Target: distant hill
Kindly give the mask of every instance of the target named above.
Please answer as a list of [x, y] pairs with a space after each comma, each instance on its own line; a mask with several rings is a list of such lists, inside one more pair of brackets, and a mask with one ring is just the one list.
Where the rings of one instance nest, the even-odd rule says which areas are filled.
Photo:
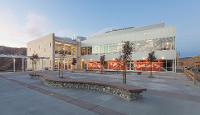
[[[26, 57], [26, 48], [16, 48], [10, 47], [0, 46], [0, 54], [13, 55], [25, 55]], [[0, 58], [0, 71], [12, 71], [13, 69], [13, 60], [10, 58]], [[21, 70], [22, 62], [21, 64], [21, 59], [16, 59], [16, 70]]]

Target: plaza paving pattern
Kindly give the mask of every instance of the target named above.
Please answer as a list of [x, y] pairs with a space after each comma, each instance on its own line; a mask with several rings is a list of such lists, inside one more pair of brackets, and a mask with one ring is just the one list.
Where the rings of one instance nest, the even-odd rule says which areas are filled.
[[[30, 76], [26, 73], [0, 73], [0, 115], [66, 115], [94, 115], [98, 114], [107, 115], [135, 115], [178, 115], [178, 114], [185, 115], [199, 115], [200, 111], [200, 87], [197, 85], [193, 85], [193, 82], [189, 80], [186, 76], [182, 74], [168, 73], [154, 73], [155, 78], [148, 78], [148, 73], [144, 73], [141, 75], [132, 74], [128, 74], [127, 79], [127, 84], [143, 88], [147, 88], [147, 91], [143, 93], [143, 98], [135, 101], [129, 102], [122, 99], [118, 97], [108, 94], [94, 91], [77, 89], [71, 89], [48, 87], [42, 84], [41, 80], [30, 79]], [[122, 83], [121, 74], [115, 74], [109, 73], [109, 74], [81, 73], [77, 73], [65, 72], [64, 77], [68, 77], [74, 79], [83, 79], [98, 80], [102, 81], [111, 82]], [[49, 74], [54, 77], [58, 77], [58, 72], [46, 72], [44, 73]]]

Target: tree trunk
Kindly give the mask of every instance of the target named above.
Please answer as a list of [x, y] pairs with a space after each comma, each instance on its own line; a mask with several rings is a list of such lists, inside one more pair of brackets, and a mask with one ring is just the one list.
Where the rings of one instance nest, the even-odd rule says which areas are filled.
[[65, 77], [63, 75], [63, 70], [64, 72], [63, 68], [64, 70], [63, 64], [62, 62], [61, 67], [61, 78]]
[[72, 72], [74, 72], [74, 65], [72, 63], [71, 68], [72, 66]]
[[123, 83], [126, 84], [126, 63], [124, 61], [123, 67], [124, 65], [123, 70]]
[[102, 75], [103, 73], [103, 65], [101, 65], [100, 72]]
[[60, 74], [60, 62], [58, 63], [59, 69], [59, 79], [61, 75]]
[[150, 77], [154, 77], [152, 75], [153, 68], [152, 70], [153, 66], [152, 68], [153, 65], [151, 61], [151, 68]]
[[126, 84], [126, 66], [125, 68], [124, 79], [124, 84]]
[[35, 77], [36, 75], [37, 67], [37, 63], [35, 61]]
[[123, 66], [122, 76], [123, 74], [122, 78], [124, 84], [124, 75], [125, 77], [124, 65]]
[[36, 64], [35, 66], [35, 61], [33, 61], [33, 75], [36, 76], [36, 71], [35, 73], [36, 70], [36, 66], [35, 68]]
[[32, 72], [34, 76], [34, 64], [32, 59]]

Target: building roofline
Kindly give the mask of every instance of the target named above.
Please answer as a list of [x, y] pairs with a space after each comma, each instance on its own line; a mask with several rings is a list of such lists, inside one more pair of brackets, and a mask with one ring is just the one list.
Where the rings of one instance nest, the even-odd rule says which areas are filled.
[[52, 35], [54, 38], [55, 34], [54, 33], [51, 33], [44, 35], [36, 38], [26, 43], [28, 44], [34, 41], [36, 41], [44, 38], [44, 37]]
[[159, 24], [154, 24], [140, 27], [128, 27], [124, 28], [114, 29], [110, 31], [106, 31], [105, 33], [113, 32], [118, 31], [122, 31], [131, 30], [129, 29], [133, 30], [137, 30], [142, 31], [143, 30], [152, 29], [156, 28], [165, 27], [165, 23], [157, 23]]
[[76, 40], [71, 39], [73, 38], [67, 37], [59, 37], [55, 36], [55, 41], [57, 42], [61, 42], [73, 44], [76, 44]]
[[96, 36], [100, 36], [104, 34], [108, 34], [120, 32], [131, 31], [136, 31], [134, 32], [138, 31], [142, 31], [152, 29], [162, 28], [165, 27], [165, 23], [157, 23], [159, 24], [145, 25], [147, 26], [137, 27], [130, 27], [115, 29], [111, 29], [113, 30], [103, 32], [99, 34], [93, 35], [95, 36], [91, 36], [88, 38]]

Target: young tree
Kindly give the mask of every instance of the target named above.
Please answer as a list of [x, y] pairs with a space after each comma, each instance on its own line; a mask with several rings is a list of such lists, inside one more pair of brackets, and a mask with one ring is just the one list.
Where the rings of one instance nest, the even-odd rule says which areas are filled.
[[38, 54], [32, 54], [32, 57], [31, 55], [30, 60], [32, 60], [32, 68], [33, 74], [35, 77], [36, 73], [36, 65], [39, 58]]
[[64, 65], [64, 61], [63, 63], [65, 57], [65, 53], [64, 49], [62, 49], [59, 51], [60, 57], [60, 61], [58, 65], [59, 65], [59, 77], [62, 78], [63, 78]]
[[103, 56], [100, 56], [100, 63], [101, 65], [100, 69], [100, 73], [103, 73], [103, 68], [105, 67], [103, 67], [105, 63], [105, 55], [101, 55]]
[[133, 47], [133, 43], [129, 41], [124, 41], [122, 47], [122, 51], [118, 60], [121, 62], [122, 62], [123, 66], [123, 83], [126, 84], [126, 71], [127, 63], [132, 60], [132, 55]]
[[72, 58], [72, 72], [74, 72], [74, 66], [76, 65], [77, 61], [77, 59], [76, 58]]
[[153, 51], [149, 53], [148, 56], [147, 60], [151, 63], [151, 69], [150, 76], [148, 77], [152, 78], [153, 76], [152, 75], [152, 70], [153, 72], [152, 67], [153, 69], [152, 65], [153, 67], [153, 62], [157, 59], [155, 55], [155, 52]]

